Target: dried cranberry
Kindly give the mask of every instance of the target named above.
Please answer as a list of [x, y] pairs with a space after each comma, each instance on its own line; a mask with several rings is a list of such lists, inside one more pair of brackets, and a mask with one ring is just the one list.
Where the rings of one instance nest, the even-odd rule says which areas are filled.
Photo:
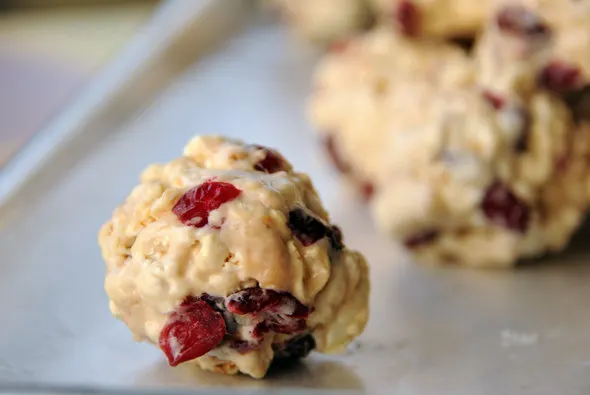
[[272, 330], [277, 333], [286, 334], [291, 334], [301, 332], [306, 329], [306, 323], [305, 319], [299, 319], [291, 317], [286, 317], [279, 315], [275, 315], [268, 318], [269, 325]]
[[237, 292], [227, 297], [225, 303], [227, 313], [247, 317], [241, 318], [242, 322], [248, 322], [251, 327], [248, 340], [244, 340], [239, 337], [230, 336], [229, 345], [242, 353], [246, 353], [258, 347], [263, 341], [266, 333], [271, 332], [286, 334], [294, 334], [303, 332], [307, 329], [306, 320], [310, 314], [310, 310], [289, 293], [255, 287], [251, 287]]
[[498, 95], [488, 90], [484, 90], [482, 93], [483, 97], [490, 103], [495, 110], [499, 110], [503, 108], [505, 104], [505, 100]]
[[[285, 297], [284, 301], [285, 300], [291, 300], [291, 304], [292, 308], [292, 312], [287, 315], [294, 318], [306, 319], [309, 315], [311, 313], [311, 309], [301, 303], [295, 298], [291, 295], [287, 293], [284, 293]], [[291, 311], [291, 308], [288, 310]]]
[[399, 2], [395, 11], [395, 20], [400, 30], [404, 35], [411, 36], [417, 36], [419, 31], [420, 17], [419, 10], [413, 2], [409, 0], [403, 0]]
[[516, 195], [506, 185], [498, 181], [492, 184], [488, 189], [481, 204], [481, 207], [486, 217], [493, 223], [521, 233], [525, 232], [528, 226], [530, 219], [530, 214], [529, 209], [524, 202], [520, 201]]
[[199, 300], [200, 299], [208, 303], [214, 310], [218, 312], [222, 315], [225, 322], [226, 328], [226, 333], [231, 335], [236, 333], [238, 329], [238, 324], [235, 319], [234, 315], [230, 312], [226, 310], [225, 305], [225, 298], [212, 296], [205, 293], [200, 296]]
[[226, 305], [228, 310], [235, 314], [241, 315], [261, 312], [276, 306], [282, 301], [279, 293], [272, 290], [255, 287], [250, 288], [246, 288], [231, 295], [226, 298]]
[[579, 88], [583, 83], [583, 78], [581, 70], [579, 68], [560, 61], [553, 61], [544, 68], [542, 70], [539, 76], [539, 82], [543, 87], [556, 92], [562, 92], [571, 91]]
[[201, 298], [196, 298], [192, 296], [187, 297], [183, 303], [190, 303], [191, 300], [195, 300], [199, 299], [204, 301], [206, 302], [211, 306], [215, 308], [218, 308], [223, 306], [224, 299], [222, 297], [218, 297], [210, 295], [206, 293], [204, 293], [199, 297]]
[[367, 201], [371, 200], [374, 194], [375, 189], [373, 183], [366, 181], [360, 183], [360, 190], [363, 198]]
[[280, 359], [288, 359], [303, 358], [307, 356], [316, 346], [315, 339], [309, 334], [308, 334], [292, 339], [281, 345], [273, 344], [273, 348], [275, 351], [275, 358]]
[[309, 309], [298, 301], [295, 297], [286, 292], [282, 292], [256, 287], [250, 287], [237, 292], [227, 297], [226, 302], [227, 309], [231, 312], [239, 315], [252, 314], [256, 314], [270, 310], [275, 311], [287, 316], [299, 318], [306, 318], [309, 313]]
[[331, 245], [333, 249], [338, 251], [343, 249], [344, 248], [343, 239], [342, 233], [340, 228], [337, 226], [332, 226], [330, 234], [330, 239]]
[[335, 168], [341, 173], [350, 175], [353, 180], [353, 184], [357, 187], [359, 192], [363, 198], [367, 201], [371, 199], [374, 193], [374, 185], [368, 181], [364, 181], [354, 173], [352, 167], [342, 156], [337, 146], [337, 142], [333, 135], [328, 134], [324, 141], [324, 145], [330, 159]]
[[339, 40], [332, 43], [329, 48], [329, 51], [333, 53], [341, 53], [345, 52], [348, 48], [350, 43], [348, 40]]
[[570, 157], [566, 152], [558, 157], [555, 163], [555, 168], [558, 173], [562, 173], [566, 172], [570, 165], [571, 161]]
[[534, 38], [540, 38], [549, 36], [550, 30], [546, 24], [534, 13], [524, 7], [516, 5], [505, 6], [497, 15], [496, 22], [498, 27], [502, 32], [513, 35]]
[[260, 348], [261, 343], [257, 342], [250, 342], [245, 340], [237, 339], [233, 339], [229, 342], [229, 346], [233, 349], [237, 351], [241, 354], [246, 354], [259, 348]]
[[200, 357], [216, 347], [223, 340], [226, 330], [224, 320], [221, 314], [217, 312], [205, 301], [190, 297], [180, 305], [178, 310], [169, 315], [168, 321], [160, 333], [159, 345], [165, 354], [171, 366], [176, 366], [181, 363]]
[[337, 142], [333, 135], [328, 134], [324, 141], [324, 145], [329, 156], [333, 164], [341, 173], [346, 174], [351, 172], [351, 168], [349, 164], [343, 159], [339, 150], [337, 147]]
[[265, 333], [269, 332], [272, 329], [266, 321], [262, 321], [262, 322], [257, 323], [253, 328], [251, 332], [252, 337], [259, 340], [262, 340]]
[[285, 161], [281, 155], [274, 151], [264, 147], [260, 146], [254, 146], [257, 148], [263, 150], [265, 154], [264, 158], [254, 165], [255, 170], [267, 173], [274, 173], [285, 170]]
[[430, 243], [435, 241], [439, 236], [441, 232], [434, 230], [428, 230], [410, 237], [405, 240], [404, 243], [405, 246], [410, 249], [414, 249]]
[[303, 208], [295, 208], [289, 213], [288, 226], [298, 240], [306, 247], [312, 245], [329, 234], [329, 228], [320, 220], [310, 215]]
[[224, 182], [208, 181], [188, 191], [181, 197], [172, 210], [183, 224], [199, 228], [207, 225], [210, 212], [218, 208], [223, 204], [236, 198], [240, 195], [241, 191], [231, 184]]

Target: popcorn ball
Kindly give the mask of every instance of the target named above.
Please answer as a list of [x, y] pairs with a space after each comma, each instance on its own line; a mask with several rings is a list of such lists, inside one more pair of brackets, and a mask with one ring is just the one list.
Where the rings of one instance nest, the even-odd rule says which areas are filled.
[[230, 374], [241, 372], [256, 378], [263, 377], [273, 360], [305, 357], [312, 349], [328, 353], [342, 351], [349, 342], [362, 332], [367, 321], [369, 284], [367, 264], [361, 254], [345, 247], [340, 229], [331, 223], [308, 176], [293, 171], [291, 164], [275, 150], [214, 136], [196, 137], [186, 146], [183, 157], [166, 164], [151, 165], [142, 174], [140, 183], [100, 230], [99, 242], [107, 269], [105, 284], [112, 314], [128, 326], [136, 340], [149, 342], [159, 347], [171, 365], [192, 364], [204, 369]]
[[[447, 44], [416, 41], [405, 48], [391, 44], [405, 42], [392, 31], [377, 31], [353, 40], [343, 51], [329, 53], [316, 73], [316, 88], [310, 102], [310, 117], [322, 135], [329, 155], [347, 179], [364, 191], [370, 190], [370, 204], [378, 227], [398, 239], [421, 260], [475, 266], [510, 266], [520, 259], [563, 249], [587, 212], [589, 177], [589, 124], [576, 114], [567, 98], [585, 90], [583, 77], [568, 65], [555, 60], [554, 31], [542, 17], [526, 7], [511, 5], [500, 8], [488, 24], [472, 55], [457, 55]], [[437, 49], [424, 49], [428, 44]]]
[[316, 42], [329, 42], [363, 29], [370, 25], [373, 19], [366, 0], [266, 0], [277, 9], [297, 35]]
[[492, 8], [495, 0], [482, 0], [478, 1], [466, 0], [265, 0], [278, 9], [292, 29], [302, 36], [314, 41], [326, 42], [346, 37], [375, 23], [386, 26], [408, 36], [415, 37], [425, 37], [441, 39], [454, 38], [473, 38], [482, 28], [486, 17]]
[[473, 37], [482, 29], [484, 22], [492, 7], [494, 0], [369, 0], [375, 11], [385, 23], [393, 26], [404, 35], [415, 37], [446, 38], [462, 38]]

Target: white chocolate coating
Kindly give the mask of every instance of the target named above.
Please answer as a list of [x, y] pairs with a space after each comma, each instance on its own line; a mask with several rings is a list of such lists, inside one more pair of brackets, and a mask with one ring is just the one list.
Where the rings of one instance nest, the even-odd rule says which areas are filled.
[[[501, 33], [494, 23], [490, 23], [478, 45], [473, 59], [444, 44], [429, 44], [421, 41], [403, 45], [404, 39], [385, 29], [379, 29], [353, 41], [342, 51], [328, 54], [318, 68], [316, 75], [316, 89], [310, 101], [310, 117], [319, 132], [337, 142], [338, 152], [354, 171], [347, 176], [370, 181], [375, 190], [371, 205], [377, 225], [398, 239], [406, 242], [420, 260], [476, 266], [506, 267], [514, 264], [518, 259], [563, 249], [587, 212], [590, 168], [588, 164], [589, 128], [587, 124], [575, 124], [565, 103], [557, 96], [540, 88], [537, 83], [540, 70], [551, 58], [553, 51], [550, 42], [533, 42]], [[500, 183], [524, 208], [528, 219], [508, 226], [494, 214], [486, 214], [486, 197], [492, 186]]]
[[318, 67], [315, 76], [315, 91], [309, 101], [309, 116], [320, 134], [336, 134], [338, 147], [360, 178], [375, 179], [381, 167], [373, 154], [384, 149], [383, 142], [390, 129], [389, 125], [401, 117], [406, 125], [419, 124], [429, 115], [426, 104], [435, 91], [470, 84], [473, 78], [472, 65], [466, 54], [458, 48], [428, 41], [414, 42], [396, 34], [387, 28], [378, 28], [367, 34], [351, 40], [340, 51], [328, 53]]
[[411, 28], [415, 36], [437, 38], [460, 37], [472, 37], [482, 29], [485, 20], [490, 11], [494, 0], [373, 0], [369, 0], [376, 14], [388, 24], [395, 23], [404, 7], [411, 7], [416, 15], [414, 22], [416, 26]]
[[[586, 80], [590, 80], [590, 2], [586, 0], [519, 0], [515, 3], [521, 4], [540, 15], [551, 28], [554, 36], [554, 46], [552, 56], [556, 59], [570, 63], [581, 68], [585, 76]], [[497, 0], [496, 9], [506, 4], [514, 4], [515, 1]]]
[[365, 0], [266, 0], [278, 9], [287, 22], [298, 35], [312, 41], [321, 42], [329, 42], [351, 34], [365, 27], [369, 24], [371, 17], [368, 5]]
[[[286, 160], [283, 166], [285, 170], [270, 174], [253, 170], [254, 165], [264, 157], [266, 151], [232, 140], [211, 136], [194, 138], [187, 146], [183, 157], [163, 165], [151, 165], [143, 172], [140, 183], [102, 228], [98, 237], [107, 269], [105, 288], [110, 300], [111, 313], [129, 326], [136, 340], [157, 343], [168, 316], [189, 295], [199, 296], [204, 293], [219, 297], [225, 297], [241, 289], [255, 285], [272, 290], [288, 292], [313, 310], [306, 327], [314, 337], [318, 352], [338, 351], [362, 332], [368, 317], [368, 270], [365, 260], [359, 253], [348, 250], [333, 251], [326, 237], [307, 247], [297, 240], [288, 226], [289, 211], [296, 207], [303, 208], [327, 223], [328, 217], [307, 175], [293, 172]], [[209, 225], [199, 228], [184, 225], [171, 210], [180, 197], [188, 190], [210, 179], [231, 184], [241, 190], [240, 195], [209, 213]], [[239, 371], [258, 378], [264, 376], [273, 357], [272, 343], [287, 341], [288, 336], [269, 332], [261, 347], [246, 354], [240, 354], [223, 343], [205, 355], [187, 363], [194, 363], [205, 369], [234, 374]]]

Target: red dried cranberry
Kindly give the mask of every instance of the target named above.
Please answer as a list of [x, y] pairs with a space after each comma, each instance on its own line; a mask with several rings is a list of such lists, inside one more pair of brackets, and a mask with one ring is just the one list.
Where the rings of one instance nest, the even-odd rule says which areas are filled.
[[253, 328], [251, 332], [252, 337], [256, 339], [262, 340], [265, 333], [269, 332], [272, 329], [266, 321], [262, 321], [262, 322], [257, 323]]
[[260, 146], [254, 146], [259, 149], [264, 150], [265, 154], [264, 158], [254, 165], [255, 170], [271, 174], [274, 173], [285, 170], [285, 161], [282, 156], [273, 150]]
[[199, 228], [208, 224], [209, 216], [210, 212], [218, 208], [223, 204], [236, 198], [240, 195], [241, 191], [231, 184], [224, 182], [208, 181], [188, 191], [181, 197], [172, 210], [183, 224]]
[[246, 354], [250, 352], [258, 349], [261, 345], [261, 343], [257, 342], [250, 342], [245, 340], [237, 339], [233, 339], [229, 342], [229, 346], [233, 349], [237, 351], [241, 354]]
[[414, 249], [425, 245], [435, 241], [439, 236], [440, 232], [433, 230], [428, 230], [410, 237], [405, 240], [404, 243], [405, 246], [410, 249]]
[[395, 20], [397, 24], [400, 31], [405, 35], [413, 37], [418, 35], [419, 31], [420, 17], [419, 10], [413, 2], [409, 0], [403, 0], [399, 2], [395, 11]]
[[261, 343], [264, 339], [264, 335], [268, 332], [272, 332], [284, 334], [295, 334], [306, 330], [306, 320], [310, 313], [310, 309], [305, 306], [289, 293], [256, 287], [252, 287], [237, 292], [227, 297], [225, 303], [227, 310], [231, 313], [243, 316], [247, 314], [253, 325], [250, 331], [250, 343], [239, 341], [231, 346], [246, 353], [257, 345], [252, 343]]
[[279, 315], [274, 315], [268, 318], [269, 325], [272, 330], [277, 333], [287, 334], [291, 334], [301, 332], [306, 329], [306, 323], [305, 319], [299, 319], [291, 317], [286, 317]]
[[210, 305], [215, 308], [218, 308], [223, 306], [224, 299], [222, 297], [218, 297], [210, 295], [206, 293], [204, 293], [199, 297], [201, 298], [196, 298], [192, 296], [187, 297], [183, 303], [183, 304], [189, 302], [189, 304], [191, 300], [198, 300], [198, 299], [202, 300], [206, 302]]
[[288, 293], [265, 289], [258, 287], [250, 287], [237, 292], [227, 297], [226, 302], [227, 309], [231, 312], [239, 315], [252, 314], [256, 314], [270, 310], [275, 311], [287, 316], [299, 318], [306, 318], [309, 313], [309, 309], [298, 301], [297, 299]]
[[251, 332], [251, 337], [262, 342], [265, 333], [272, 331], [276, 333], [287, 334], [292, 334], [304, 331], [306, 328], [306, 319], [281, 314], [277, 312], [267, 312], [261, 315], [264, 320], [256, 324]]
[[555, 168], [558, 173], [562, 173], [566, 172], [569, 167], [571, 160], [570, 156], [566, 153], [564, 153], [558, 157], [555, 163]]
[[226, 330], [225, 323], [221, 314], [217, 312], [205, 301], [190, 297], [182, 303], [177, 311], [170, 314], [168, 321], [160, 333], [159, 345], [165, 354], [171, 366], [176, 366], [181, 363], [200, 357], [216, 347], [223, 340]]
[[324, 145], [330, 159], [335, 168], [342, 174], [349, 174], [354, 181], [354, 185], [358, 188], [359, 192], [363, 198], [367, 201], [371, 199], [374, 193], [374, 186], [371, 182], [363, 181], [361, 177], [359, 177], [353, 173], [352, 167], [342, 156], [337, 146], [337, 142], [333, 135], [328, 134], [324, 141]]
[[347, 40], [339, 40], [332, 43], [329, 48], [329, 51], [333, 53], [342, 53], [346, 51], [349, 46], [350, 42]]
[[583, 78], [581, 70], [577, 67], [571, 65], [560, 61], [553, 61], [544, 68], [542, 70], [539, 76], [539, 83], [544, 87], [550, 90], [561, 93], [578, 89], [583, 83]]
[[334, 136], [329, 133], [324, 140], [324, 145], [329, 156], [333, 164], [341, 173], [346, 174], [351, 172], [351, 168], [349, 164], [343, 159], [338, 148], [337, 149], [337, 144], [336, 140]]
[[[287, 293], [284, 293], [284, 300], [291, 300], [292, 312], [288, 314], [290, 317], [304, 319], [308, 318], [309, 314], [311, 313], [311, 309], [301, 303], [295, 298], [291, 295]], [[288, 310], [291, 311], [291, 309]]]
[[522, 6], [516, 5], [505, 6], [497, 15], [496, 22], [498, 27], [502, 32], [513, 35], [534, 38], [539, 37], [544, 37], [550, 35], [550, 29], [546, 25], [536, 14]]
[[490, 103], [495, 110], [499, 110], [503, 108], [505, 104], [505, 100], [498, 95], [488, 90], [484, 90], [482, 93], [483, 97]]
[[327, 236], [329, 232], [329, 230], [325, 224], [320, 220], [310, 215], [302, 208], [295, 208], [289, 213], [288, 226], [298, 240], [306, 247], [312, 245], [321, 239]]
[[360, 183], [360, 188], [362, 196], [365, 200], [366, 201], [370, 201], [372, 198], [374, 194], [375, 189], [373, 183], [366, 181]]
[[208, 294], [204, 293], [198, 298], [208, 303], [214, 310], [218, 312], [222, 315], [225, 322], [226, 328], [226, 333], [231, 335], [236, 333], [238, 329], [238, 324], [235, 319], [234, 315], [230, 312], [226, 310], [225, 305], [225, 298], [212, 296]]
[[226, 298], [226, 305], [229, 311], [235, 314], [241, 315], [261, 312], [276, 306], [282, 301], [279, 293], [272, 290], [255, 287], [250, 288], [246, 288], [231, 295]]
[[281, 345], [277, 344], [273, 344], [273, 348], [275, 352], [275, 358], [280, 359], [288, 359], [303, 358], [307, 356], [316, 346], [315, 339], [309, 334], [307, 334], [302, 336], [292, 339]]
[[520, 201], [516, 195], [506, 185], [498, 181], [492, 184], [488, 189], [481, 204], [481, 207], [486, 217], [493, 223], [521, 233], [525, 232], [528, 226], [530, 219], [530, 214], [529, 209], [524, 202]]

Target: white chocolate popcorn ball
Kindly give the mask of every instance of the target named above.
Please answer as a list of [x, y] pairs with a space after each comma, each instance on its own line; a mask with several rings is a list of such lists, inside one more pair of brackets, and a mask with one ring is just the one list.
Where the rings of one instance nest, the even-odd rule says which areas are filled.
[[[506, 267], [523, 258], [563, 249], [587, 212], [589, 176], [589, 125], [574, 114], [565, 99], [568, 93], [584, 88], [567, 70], [554, 71], [552, 30], [539, 15], [521, 7], [511, 6], [501, 9], [492, 17], [476, 47], [474, 57], [456, 55], [446, 44], [418, 42], [408, 45], [409, 51], [391, 43], [404, 41], [391, 32], [374, 32], [358, 39], [337, 54], [331, 53], [318, 68], [315, 91], [310, 104], [310, 117], [327, 142], [328, 151], [345, 176], [372, 194], [371, 206], [377, 226], [402, 241], [420, 260], [476, 266]], [[393, 36], [379, 39], [381, 44], [375, 45], [377, 34]], [[421, 51], [426, 45], [433, 45], [435, 50]], [[416, 56], [419, 60], [412, 66], [406, 66]]]
[[368, 268], [363, 256], [344, 247], [339, 229], [332, 225], [308, 176], [293, 171], [291, 166], [277, 151], [220, 137], [196, 137], [185, 148], [184, 156], [167, 164], [149, 166], [142, 175], [140, 183], [99, 232], [99, 241], [107, 269], [105, 285], [113, 315], [125, 322], [137, 340], [159, 345], [173, 367], [181, 363], [194, 364], [204, 369], [233, 374], [240, 372], [259, 378], [263, 377], [274, 358], [301, 358], [314, 348], [321, 352], [338, 352], [363, 331], [368, 317]]

